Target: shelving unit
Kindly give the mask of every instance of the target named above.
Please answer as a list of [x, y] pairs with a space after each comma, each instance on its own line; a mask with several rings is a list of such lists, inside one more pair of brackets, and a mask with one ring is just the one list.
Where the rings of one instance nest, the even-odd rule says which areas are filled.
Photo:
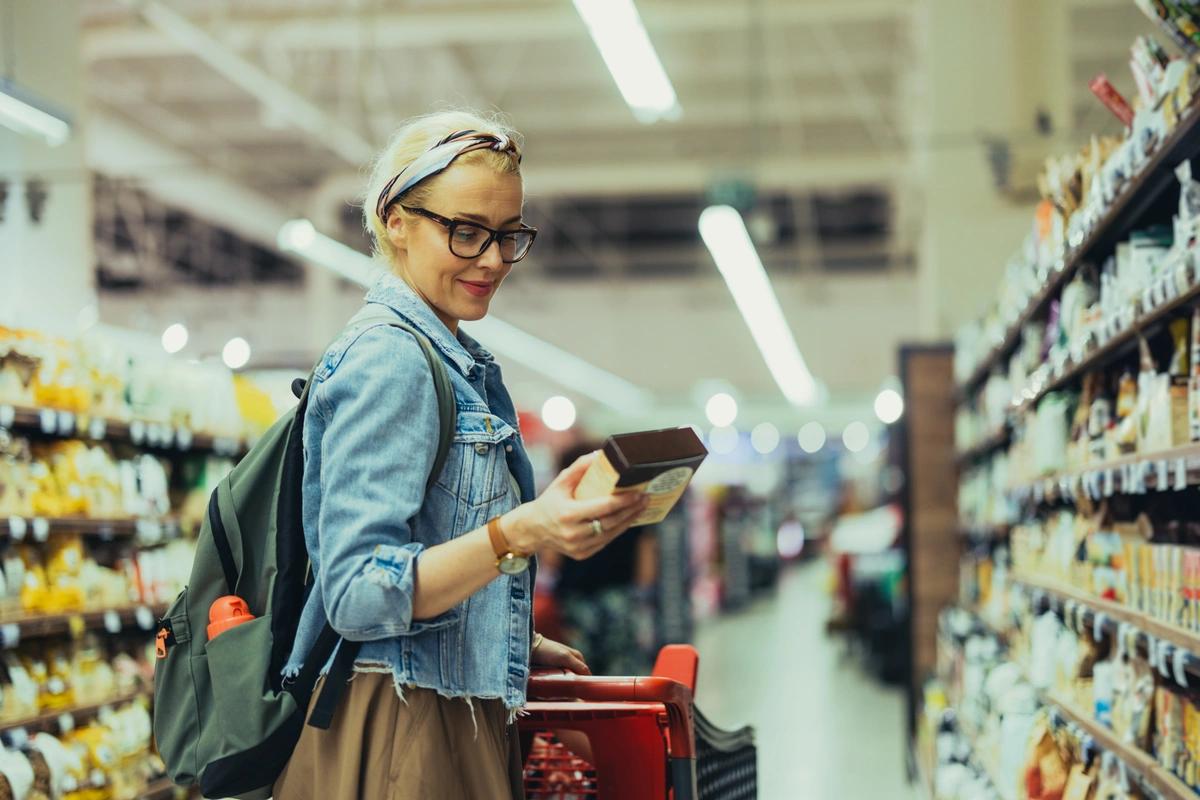
[[1011, 434], [1007, 426], [1002, 426], [1000, 430], [994, 432], [977, 444], [959, 453], [956, 457], [957, 462], [960, 469], [990, 455], [994, 452], [1007, 446], [1011, 440]]
[[1189, 654], [1188, 665], [1191, 670], [1200, 672], [1200, 634], [1167, 623], [1118, 603], [1090, 596], [1085, 593], [1047, 581], [1028, 577], [1016, 577], [1014, 582], [1032, 591], [1041, 593], [1056, 600], [1060, 610], [1069, 602], [1090, 611], [1094, 625], [1096, 618], [1101, 615], [1110, 622], [1104, 626], [1110, 633], [1120, 623], [1127, 624], [1144, 635], [1158, 641], [1167, 643], [1177, 649]]
[[36, 541], [44, 541], [50, 535], [58, 533], [67, 534], [78, 534], [88, 537], [94, 537], [104, 541], [120, 538], [147, 535], [147, 528], [153, 529], [157, 538], [168, 539], [177, 538], [181, 533], [179, 519], [169, 518], [161, 520], [128, 518], [124, 519], [100, 519], [84, 517], [39, 517], [28, 519], [16, 517], [6, 519], [0, 518], [0, 536], [19, 541], [27, 538]]
[[1111, 753], [1128, 767], [1140, 775], [1144, 782], [1160, 794], [1164, 800], [1195, 800], [1196, 794], [1190, 787], [1159, 764], [1153, 756], [1123, 741], [1109, 729], [1096, 722], [1087, 715], [1081, 714], [1052, 692], [1040, 693], [1044, 703], [1053, 706], [1061, 715], [1086, 733], [1104, 750]]
[[127, 629], [136, 629], [149, 633], [153, 631], [155, 622], [166, 613], [167, 604], [150, 606], [137, 605], [72, 613], [45, 615], [31, 615], [5, 618], [0, 616], [0, 644], [7, 648], [15, 647], [21, 641], [34, 638], [45, 638], [67, 635], [77, 636], [89, 630], [103, 630], [114, 634]]
[[965, 403], [978, 389], [994, 369], [1018, 347], [1025, 325], [1048, 310], [1050, 303], [1085, 263], [1093, 263], [1109, 252], [1139, 224], [1143, 215], [1175, 181], [1173, 170], [1179, 162], [1200, 152], [1200, 126], [1194, 104], [1136, 176], [1130, 180], [1084, 240], [1076, 245], [1063, 261], [1060, 267], [1049, 275], [1041, 289], [1030, 299], [1022, 313], [1008, 327], [1003, 338], [977, 366], [966, 381], [959, 386], [957, 394], [959, 404]]
[[1139, 337], [1148, 335], [1154, 331], [1174, 313], [1190, 306], [1200, 297], [1200, 282], [1196, 282], [1190, 288], [1183, 292], [1137, 317], [1130, 326], [1119, 331], [1078, 361], [1064, 366], [1063, 371], [1018, 406], [1017, 411], [1023, 411], [1035, 406], [1048, 394], [1065, 388], [1083, 377], [1086, 373], [1106, 366], [1133, 351], [1136, 347]]
[[[1089, 489], [1085, 482], [1099, 483], [1099, 495], [1105, 496], [1118, 493], [1139, 493], [1139, 487], [1164, 491], [1177, 488], [1177, 475], [1182, 461], [1183, 481], [1181, 488], [1200, 484], [1200, 442], [1162, 451], [1130, 455], [1089, 465], [1081, 469], [1068, 471], [1035, 480], [1031, 483], [1010, 487], [1009, 491], [1018, 495], [1027, 494], [1041, 495], [1039, 499], [1053, 499], [1074, 496]], [[1111, 473], [1111, 492], [1107, 485]], [[1165, 484], [1162, 477], [1164, 467], [1166, 471]], [[1141, 470], [1141, 474], [1134, 474], [1134, 468]]]
[[0, 427], [24, 434], [62, 438], [123, 443], [158, 453], [206, 453], [237, 458], [245, 454], [248, 444], [239, 438], [216, 437], [160, 423], [138, 420], [126, 421], [94, 417], [79, 416], [69, 411], [2, 405], [0, 409]]
[[137, 691], [110, 699], [104, 702], [76, 706], [54, 711], [49, 711], [23, 719], [0, 723], [0, 733], [6, 733], [22, 729], [29, 734], [41, 732], [57, 733], [64, 732], [80, 725], [84, 725], [96, 719], [104, 709], [118, 707], [142, 698], [148, 698], [152, 695], [147, 691]]

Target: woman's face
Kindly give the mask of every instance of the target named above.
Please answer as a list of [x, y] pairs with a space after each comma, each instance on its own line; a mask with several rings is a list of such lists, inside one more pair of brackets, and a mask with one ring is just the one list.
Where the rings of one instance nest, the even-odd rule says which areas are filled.
[[[388, 220], [388, 235], [397, 255], [396, 271], [431, 307], [445, 325], [456, 334], [459, 320], [479, 320], [487, 314], [491, 300], [513, 265], [503, 263], [498, 243], [492, 242], [484, 252], [475, 258], [462, 258], [450, 252], [448, 229], [438, 222], [416, 214], [403, 214], [397, 209]], [[455, 164], [438, 176], [424, 208], [445, 218], [477, 222], [493, 229], [510, 230], [520, 226], [523, 202], [523, 187], [520, 175], [499, 173], [487, 165]]]

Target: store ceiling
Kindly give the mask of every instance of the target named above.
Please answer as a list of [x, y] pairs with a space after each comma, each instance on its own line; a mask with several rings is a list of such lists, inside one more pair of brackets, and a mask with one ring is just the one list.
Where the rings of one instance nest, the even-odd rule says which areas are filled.
[[[840, 351], [816, 356], [814, 370], [833, 392], [869, 396], [891, 368], [895, 344], [919, 331], [911, 301], [921, 190], [912, 142], [921, 91], [919, 76], [920, 3], [903, 0], [638, 0], [638, 8], [685, 111], [680, 121], [642, 126], [629, 112], [569, 0], [249, 0], [148, 2], [166, 15], [138, 17], [135, 2], [89, 0], [83, 49], [96, 111], [201, 163], [206, 171], [279, 211], [259, 228], [235, 218], [224, 221], [269, 243], [280, 216], [301, 215], [334, 220], [339, 239], [364, 246], [353, 213], [324, 214], [319, 204], [344, 206], [360, 187], [363, 163], [403, 119], [450, 103], [503, 109], [526, 137], [526, 171], [531, 215], [552, 232], [530, 271], [552, 288], [597, 279], [691, 280], [716, 273], [694, 230], [695, 216], [715, 183], [744, 178], [757, 186], [765, 263], [796, 304], [785, 306], [802, 351], [825, 347], [817, 320], [825, 311], [887, 319], [871, 358], [848, 358]], [[1107, 71], [1121, 87], [1129, 40], [1148, 25], [1130, 0], [1070, 0], [1072, 62], [1078, 75]], [[750, 339], [740, 329], [709, 354], [729, 363], [708, 364], [706, 374], [738, 373], [750, 396], [777, 396], [767, 369], [744, 370], [739, 365], [762, 362]], [[626, 370], [655, 390], [679, 393], [683, 372], [639, 363]], [[1073, 123], [1093, 130], [1104, 112], [1078, 80]], [[681, 331], [694, 324], [693, 309], [667, 292], [656, 312]], [[615, 373], [631, 353], [605, 350], [592, 341], [579, 347]], [[520, 310], [529, 331], [554, 330], [533, 302]], [[833, 309], [822, 306], [831, 296], [848, 305]], [[861, 281], [873, 272], [880, 276], [867, 290]], [[190, 211], [183, 192], [170, 200]], [[897, 313], [888, 298], [911, 305]]]

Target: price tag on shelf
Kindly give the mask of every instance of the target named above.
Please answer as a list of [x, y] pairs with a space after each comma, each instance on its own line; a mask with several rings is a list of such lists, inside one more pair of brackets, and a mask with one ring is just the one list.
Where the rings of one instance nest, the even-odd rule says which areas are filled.
[[75, 415], [69, 411], [61, 411], [58, 415], [58, 431], [61, 436], [71, 436], [75, 434], [77, 430]]
[[185, 451], [190, 450], [193, 443], [193, 435], [190, 429], [181, 426], [176, 431], [176, 442], [179, 449]]
[[27, 524], [25, 519], [19, 516], [11, 516], [8, 521], [10, 535], [13, 540], [18, 541], [22, 541], [25, 537], [27, 529]]
[[1186, 672], [1186, 666], [1189, 653], [1185, 650], [1180, 648], [1175, 650], [1173, 660], [1173, 674], [1175, 682], [1187, 690], [1188, 686]]
[[1187, 487], [1187, 468], [1186, 459], [1181, 457], [1176, 460], [1175, 467], [1173, 489], [1176, 491], [1184, 491]]
[[162, 442], [162, 432], [160, 426], [156, 423], [149, 423], [146, 428], [146, 443], [152, 447], [158, 447]]
[[1170, 680], [1171, 676], [1169, 666], [1169, 655], [1172, 648], [1169, 642], [1162, 640], [1152, 641], [1157, 649], [1157, 660], [1156, 665], [1161, 676]]
[[82, 615], [75, 614], [68, 617], [67, 621], [68, 625], [68, 630], [71, 637], [77, 639], [82, 637], [85, 633], [87, 629], [86, 621]]
[[28, 731], [23, 727], [8, 730], [8, 737], [13, 748], [20, 750], [25, 748], [29, 741]]
[[135, 613], [135, 619], [139, 627], [143, 630], [149, 631], [154, 628], [155, 618], [150, 609], [145, 606], [139, 606]]
[[1100, 612], [1096, 612], [1093, 617], [1092, 634], [1094, 641], [1099, 642], [1102, 640], [1104, 627], [1107, 620], [1106, 614]]
[[14, 648], [18, 646], [21, 640], [21, 635], [20, 626], [15, 623], [0, 625], [0, 646], [6, 649]]
[[49, 536], [50, 528], [49, 522], [44, 517], [38, 517], [33, 519], [32, 524], [32, 529], [33, 537], [37, 542], [42, 543], [46, 542]]
[[141, 445], [145, 441], [146, 433], [146, 424], [140, 420], [134, 420], [130, 422], [129, 430], [132, 442], [136, 445]]
[[105, 629], [109, 634], [114, 635], [119, 634], [122, 629], [122, 624], [120, 615], [117, 611], [110, 609], [104, 613], [103, 620], [103, 624]]
[[14, 425], [16, 416], [15, 407], [5, 404], [0, 406], [0, 427], [5, 428], [10, 428]]
[[49, 435], [53, 435], [57, 433], [58, 419], [57, 413], [52, 409], [42, 409], [39, 413], [39, 422], [42, 433]]
[[60, 715], [57, 721], [59, 729], [62, 734], [68, 734], [75, 729], [75, 720], [72, 714], [68, 712], [65, 712]]
[[1114, 493], [1114, 471], [1111, 467], [1104, 470], [1103, 479], [1103, 497], [1111, 497]]
[[105, 419], [100, 417], [93, 417], [90, 421], [88, 427], [88, 434], [91, 439], [96, 440], [101, 440], [105, 439], [107, 432], [107, 423]]
[[1164, 459], [1160, 459], [1156, 464], [1156, 489], [1163, 492], [1167, 489], [1169, 482], [1169, 471], [1168, 462]]

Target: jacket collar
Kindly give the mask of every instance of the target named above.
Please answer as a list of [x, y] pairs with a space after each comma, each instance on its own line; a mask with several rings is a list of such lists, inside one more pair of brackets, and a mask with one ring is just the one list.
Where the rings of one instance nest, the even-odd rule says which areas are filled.
[[444, 356], [454, 364], [464, 376], [469, 378], [472, 369], [478, 362], [486, 368], [495, 358], [474, 339], [461, 330], [461, 325], [456, 338], [428, 305], [401, 278], [386, 270], [378, 279], [365, 296], [365, 301], [381, 303], [391, 308], [424, 334]]

